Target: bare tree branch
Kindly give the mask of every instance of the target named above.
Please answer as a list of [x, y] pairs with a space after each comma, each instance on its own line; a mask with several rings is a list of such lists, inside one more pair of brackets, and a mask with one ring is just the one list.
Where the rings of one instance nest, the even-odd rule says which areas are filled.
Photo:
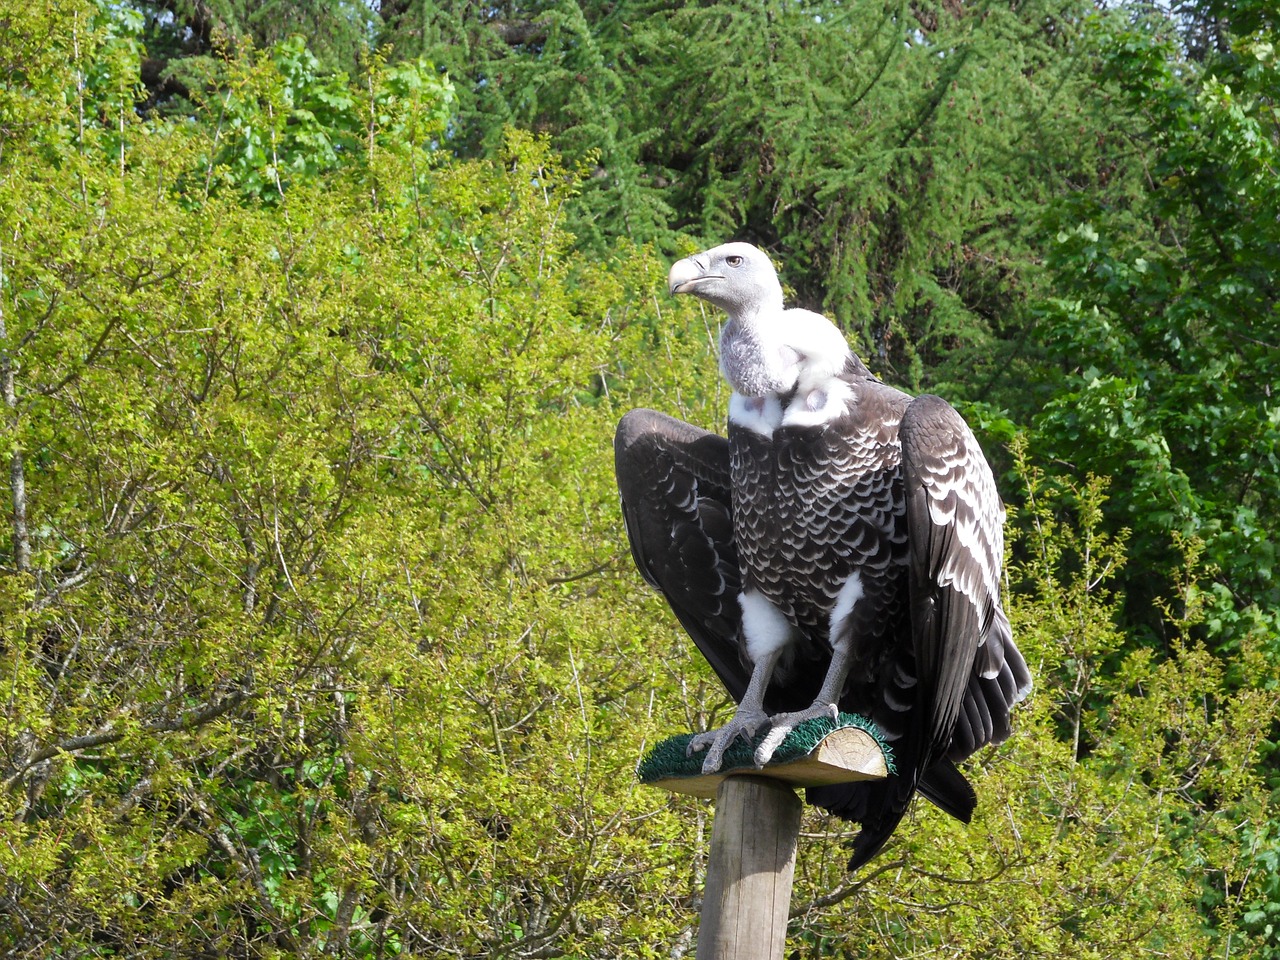
[[789, 913], [790, 919], [817, 910], [824, 909], [842, 902], [860, 891], [873, 880], [885, 873], [904, 867], [907, 862], [904, 858], [881, 863], [877, 868], [862, 876], [855, 882], [839, 887], [827, 895], [816, 898], [802, 905], [793, 905]]

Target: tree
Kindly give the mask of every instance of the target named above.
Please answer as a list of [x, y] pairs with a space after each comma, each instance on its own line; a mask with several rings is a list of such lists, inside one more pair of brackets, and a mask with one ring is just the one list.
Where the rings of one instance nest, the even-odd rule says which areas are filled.
[[383, 38], [448, 67], [460, 90], [454, 149], [467, 155], [492, 149], [509, 123], [546, 131], [566, 155], [593, 158], [592, 176], [570, 209], [570, 225], [583, 247], [603, 253], [618, 234], [673, 249], [684, 232], [708, 242], [743, 236], [778, 252], [799, 302], [833, 315], [877, 373], [912, 390], [933, 389], [959, 400], [989, 436], [1007, 439], [1021, 426], [1038, 433], [1037, 455], [1120, 480], [1107, 512], [1114, 531], [1130, 525], [1136, 557], [1125, 580], [1135, 625], [1153, 639], [1152, 599], [1170, 585], [1170, 531], [1205, 539], [1208, 563], [1218, 566], [1217, 606], [1204, 625], [1228, 644], [1252, 628], [1277, 633], [1266, 611], [1275, 609], [1275, 404], [1270, 400], [1274, 257], [1274, 12], [1267, 3], [1119, 4], [1109, 11], [1071, 2], [1004, 4], [759, 3], [727, 7], [631, 2], [602, 6], [555, 2], [478, 7], [419, 0], [389, 8]]
[[292, 36], [306, 36], [310, 53], [330, 71], [354, 73], [373, 40], [379, 19], [370, 4], [346, 3], [339, 0], [291, 0], [287, 2], [252, 3], [245, 0], [135, 0], [120, 10], [136, 11], [141, 17], [140, 30], [146, 49], [139, 74], [148, 91], [144, 108], [180, 114], [188, 108], [191, 93], [204, 86], [222, 51], [248, 46], [264, 49], [286, 41]]
[[[617, 602], [614, 494], [604, 449], [614, 414], [607, 398], [653, 327], [629, 291], [656, 268], [642, 257], [607, 268], [574, 260], [559, 222], [571, 180], [537, 141], [513, 136], [502, 160], [427, 170], [421, 141], [373, 142], [366, 162], [300, 171], [269, 203], [252, 191], [204, 191], [217, 128], [126, 119], [120, 160], [116, 120], [81, 82], [113, 48], [109, 30], [92, 31], [93, 9], [70, 6], [49, 23], [6, 12], [38, 45], [45, 28], [67, 38], [69, 56], [47, 58], [31, 87], [48, 91], [48, 114], [11, 99], [6, 124], [30, 123], [22, 151], [5, 154], [0, 209], [8, 225], [3, 259], [11, 497], [22, 505], [7, 533], [0, 666], [7, 692], [0, 746], [4, 843], [0, 942], [14, 955], [316, 952], [516, 955], [583, 941], [609, 952], [652, 932], [613, 922], [667, 898], [677, 861], [631, 866], [654, 839], [677, 836], [676, 821], [643, 810], [626, 774], [650, 729], [651, 679], [635, 650], [654, 634], [644, 603]], [[548, 523], [576, 533], [542, 549]], [[214, 182], [236, 168], [214, 160]], [[269, 76], [273, 60], [244, 65]]]
[[878, 370], [914, 388], [928, 381], [968, 391], [999, 406], [1020, 395], [1019, 367], [1006, 379], [1007, 361], [1024, 328], [1022, 309], [1038, 253], [1033, 232], [1045, 203], [1060, 193], [1063, 181], [1089, 169], [1094, 117], [1083, 114], [1076, 89], [1089, 81], [1090, 64], [1073, 51], [1075, 29], [1091, 6], [1068, 2], [1008, 4], [754, 3], [730, 8], [635, 1], [603, 6], [565, 2], [477, 6], [423, 2], [398, 5], [382, 36], [398, 48], [441, 64], [459, 83], [459, 118], [453, 148], [469, 155], [492, 147], [507, 123], [550, 133], [563, 154], [594, 157], [593, 174], [572, 209], [571, 227], [584, 245], [600, 253], [618, 235], [675, 249], [679, 232], [716, 242], [737, 236], [781, 252], [799, 300], [834, 316]]
[[[1056, 394], [1035, 421], [1041, 455], [1115, 478], [1122, 492], [1113, 501], [1115, 521], [1135, 528], [1135, 546], [1151, 571], [1165, 576], [1171, 534], [1203, 539], [1206, 561], [1218, 571], [1207, 627], [1227, 646], [1254, 630], [1264, 631], [1273, 645], [1280, 632], [1273, 532], [1280, 523], [1280, 405], [1272, 395], [1280, 340], [1275, 277], [1280, 270], [1280, 233], [1277, 80], [1273, 33], [1233, 39], [1230, 52], [1197, 65], [1181, 60], [1168, 21], [1127, 22], [1113, 17], [1096, 20], [1093, 35], [1102, 65], [1098, 94], [1131, 119], [1131, 134], [1115, 146], [1111, 162], [1140, 172], [1139, 188], [1122, 195], [1108, 190], [1082, 191], [1064, 200], [1047, 224], [1057, 237], [1048, 261], [1057, 296], [1043, 304], [1040, 326], [1056, 364], [1039, 376]], [[1140, 602], [1162, 588], [1148, 576], [1131, 581], [1131, 595]]]

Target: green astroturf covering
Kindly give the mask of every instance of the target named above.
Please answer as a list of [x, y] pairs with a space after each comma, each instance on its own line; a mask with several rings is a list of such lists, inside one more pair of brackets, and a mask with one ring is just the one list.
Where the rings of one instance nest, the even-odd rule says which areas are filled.
[[[836, 720], [825, 717], [806, 720], [789, 733], [774, 753], [769, 765], [784, 763], [802, 758], [814, 750], [823, 739], [836, 729], [853, 726], [867, 732], [876, 742], [884, 754], [889, 773], [894, 772], [890, 749], [876, 726], [862, 716], [842, 712]], [[654, 746], [637, 767], [637, 778], [645, 784], [667, 779], [701, 775], [705, 751], [686, 756], [687, 747], [694, 734], [687, 733], [670, 737]], [[724, 753], [721, 772], [755, 768], [753, 757], [755, 749], [768, 732], [767, 728], [758, 733], [750, 745], [740, 738]]]

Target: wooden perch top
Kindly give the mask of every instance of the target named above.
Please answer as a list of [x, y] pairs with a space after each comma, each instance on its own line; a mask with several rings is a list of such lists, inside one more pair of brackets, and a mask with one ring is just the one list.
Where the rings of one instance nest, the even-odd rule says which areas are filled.
[[[642, 783], [675, 792], [706, 798], [714, 798], [721, 783], [729, 776], [746, 774], [783, 781], [795, 787], [807, 787], [883, 778], [892, 770], [892, 762], [886, 748], [862, 726], [849, 723], [854, 719], [842, 714], [840, 725], [828, 720], [827, 731], [798, 728], [790, 734], [775, 754], [775, 759], [762, 768], [756, 768], [751, 761], [751, 748], [744, 744], [741, 749], [727, 752], [722, 769], [712, 774], [701, 773], [702, 754], [685, 759], [683, 754], [691, 735], [687, 734], [670, 738], [657, 745], [639, 766], [637, 773]], [[799, 743], [789, 743], [795, 737]]]

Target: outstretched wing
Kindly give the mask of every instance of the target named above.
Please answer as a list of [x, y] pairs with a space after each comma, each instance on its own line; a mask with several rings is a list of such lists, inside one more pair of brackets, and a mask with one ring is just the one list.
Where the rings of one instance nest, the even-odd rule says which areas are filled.
[[1013, 642], [1009, 623], [1000, 605], [1004, 513], [989, 466], [968, 426], [953, 408], [939, 397], [924, 395], [909, 403], [900, 427], [909, 536], [912, 633], [919, 687], [918, 729], [925, 748], [926, 765], [941, 759], [962, 760], [985, 744], [1002, 742], [1010, 733], [1010, 710], [1030, 691], [1031, 679], [1025, 662]]
[[731, 516], [729, 449], [727, 439], [652, 410], [636, 409], [623, 416], [615, 435], [615, 468], [632, 555], [643, 578], [665, 597], [673, 612], [735, 700], [741, 700], [749, 679], [749, 667], [744, 663], [738, 647], [741, 582]]

